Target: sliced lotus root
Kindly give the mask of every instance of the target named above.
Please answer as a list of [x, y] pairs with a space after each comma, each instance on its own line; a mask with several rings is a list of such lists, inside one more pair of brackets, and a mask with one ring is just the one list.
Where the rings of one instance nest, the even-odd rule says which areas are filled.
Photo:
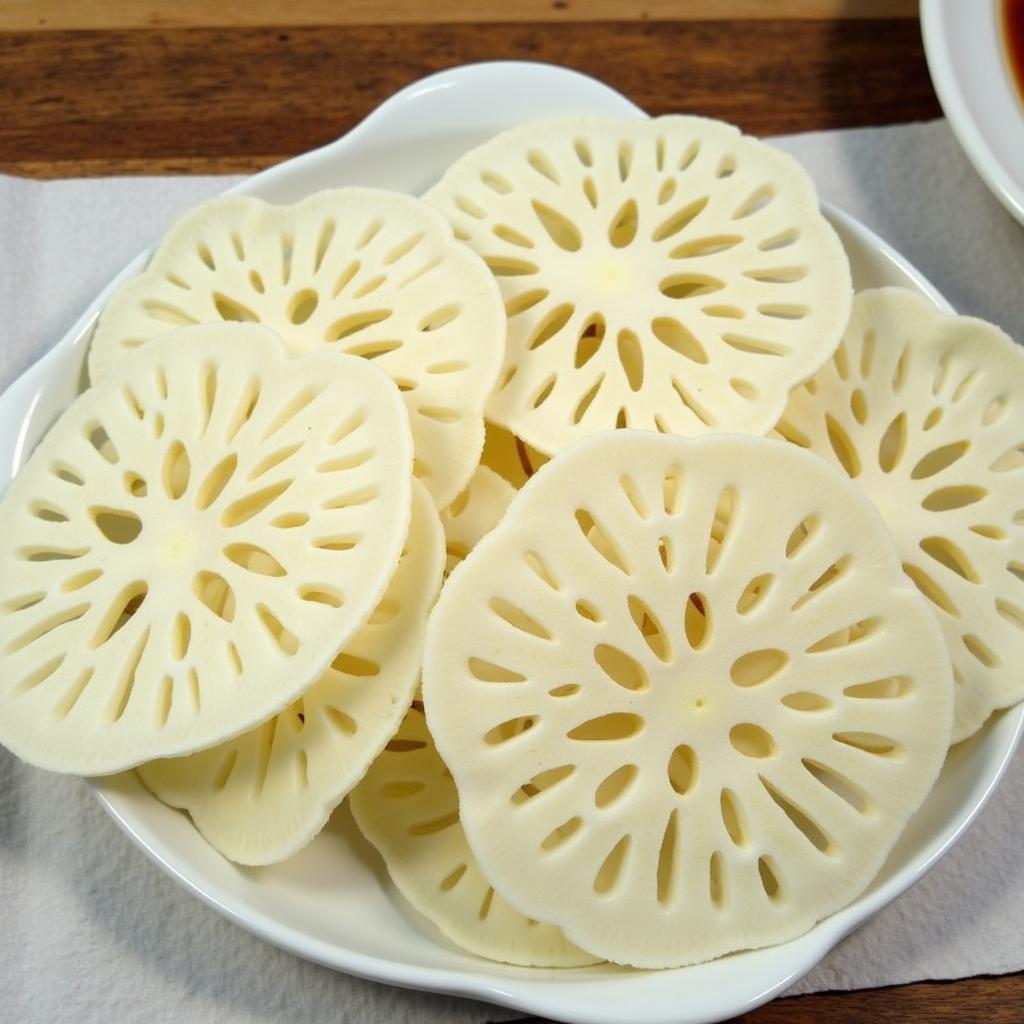
[[[507, 905], [481, 873], [459, 822], [458, 794], [426, 728], [419, 701], [409, 711], [399, 731], [350, 796], [350, 806], [359, 828], [383, 856], [390, 875], [405, 898], [450, 939], [473, 953], [496, 960], [531, 966], [578, 966], [596, 960], [568, 942], [558, 928], [526, 918]], [[515, 491], [509, 483], [485, 467], [479, 467], [468, 489], [442, 516], [448, 548], [448, 573], [498, 523]]]
[[581, 436], [616, 427], [637, 427], [688, 435], [724, 431], [766, 434], [783, 410], [789, 389], [818, 369], [836, 347], [849, 314], [851, 289], [847, 258], [837, 237], [820, 212], [813, 182], [791, 157], [722, 123], [698, 117], [670, 116], [650, 120], [556, 119], [513, 128], [461, 157], [426, 196], [452, 222], [457, 235], [484, 258], [500, 283], [509, 320], [505, 364], [487, 408], [487, 416], [545, 454], [553, 455]]
[[486, 426], [485, 442], [481, 459], [481, 464], [493, 470], [518, 489], [544, 464], [549, 461], [549, 457], [542, 454], [505, 429], [488, 422]]
[[481, 869], [501, 895], [525, 915], [558, 925], [581, 947], [616, 962], [643, 967], [677, 966], [790, 939], [851, 900], [867, 885], [936, 778], [948, 745], [952, 708], [951, 671], [934, 617], [905, 576], [882, 520], [855, 486], [818, 458], [771, 440], [730, 436], [692, 440], [630, 430], [591, 437], [542, 468], [519, 492], [498, 527], [473, 550], [442, 592], [429, 623], [423, 685], [428, 724], [458, 787], [463, 825]]
[[479, 466], [467, 488], [441, 515], [447, 550], [446, 575], [450, 573], [479, 541], [498, 524], [516, 490], [504, 477], [485, 466]]
[[460, 823], [458, 792], [427, 730], [421, 706], [414, 704], [397, 734], [350, 795], [350, 806], [360, 830], [382, 855], [394, 884], [414, 908], [435, 924], [446, 937], [468, 951], [493, 960], [529, 966], [560, 967], [580, 966], [597, 962], [596, 958], [570, 943], [559, 928], [523, 916], [498, 895], [477, 864]]
[[852, 319], [837, 353], [810, 382], [795, 391], [778, 430], [787, 438], [840, 466], [873, 501], [896, 539], [906, 573], [929, 600], [943, 630], [957, 684], [954, 742], [975, 732], [994, 710], [1024, 700], [1024, 421], [1024, 352], [996, 327], [979, 320], [942, 314], [925, 300], [905, 290], [891, 288], [861, 293], [855, 300]]
[[102, 774], [208, 747], [255, 726], [285, 708], [322, 673], [375, 609], [396, 567], [409, 525], [412, 449], [405, 407], [388, 377], [364, 361], [326, 351], [289, 361], [280, 340], [259, 325], [215, 325], [183, 329], [120, 363], [69, 407], [24, 466], [0, 504], [0, 741], [28, 762], [57, 771]]
[[419, 676], [427, 615], [440, 587], [443, 564], [443, 533], [429, 493], [419, 484], [414, 490], [412, 523], [403, 556], [383, 598], [373, 615], [317, 682], [283, 712], [257, 728], [223, 744], [186, 757], [154, 761], [137, 769], [146, 786], [165, 803], [187, 810], [203, 836], [230, 860], [249, 865], [269, 864], [291, 856], [315, 837], [333, 811], [394, 734], [414, 695]]
[[120, 287], [101, 315], [89, 355], [89, 376], [95, 382], [123, 355], [175, 325], [226, 320], [258, 321], [280, 333], [293, 355], [324, 348], [372, 359], [395, 380], [406, 402], [415, 443], [417, 475], [427, 484], [439, 508], [446, 506], [465, 487], [478, 461], [483, 441], [483, 405], [497, 377], [503, 351], [505, 321], [498, 289], [480, 259], [453, 240], [450, 229], [434, 210], [412, 196], [355, 188], [320, 192], [291, 207], [274, 207], [252, 197], [222, 196], [199, 206], [172, 226], [144, 273]]

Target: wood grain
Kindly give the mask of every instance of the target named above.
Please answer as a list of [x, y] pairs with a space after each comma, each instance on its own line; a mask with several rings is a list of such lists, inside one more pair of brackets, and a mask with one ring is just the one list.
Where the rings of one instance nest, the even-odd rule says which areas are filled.
[[246, 27], [274, 25], [388, 24], [516, 21], [520, 22], [634, 20], [830, 19], [849, 18], [917, 18], [917, 0], [679, 0], [646, 0], [633, 4], [617, 0], [518, 0], [513, 5], [504, 0], [387, 0], [293, 0], [283, 12], [281, 0], [179, 0], [171, 5], [167, 0], [75, 0], [1, 0], [0, 5], [0, 30], [110, 29], [168, 27]]
[[733, 1020], [730, 1024], [838, 1024], [970, 1024], [977, 1022], [988, 1024], [1020, 1024], [1024, 1017], [1024, 973], [992, 978], [974, 978], [951, 982], [927, 982], [876, 990], [808, 995], [776, 1001]]
[[580, 22], [544, 25], [502, 24], [324, 26], [315, 28], [169, 29], [0, 33], [0, 171], [51, 176], [95, 173], [180, 171], [185, 158], [199, 171], [249, 171], [324, 143], [345, 132], [397, 89], [440, 68], [487, 59], [551, 60], [602, 78], [653, 114], [684, 110], [724, 118], [757, 135], [938, 117], [940, 111], [926, 73], [918, 26], [907, 19], [845, 21]]

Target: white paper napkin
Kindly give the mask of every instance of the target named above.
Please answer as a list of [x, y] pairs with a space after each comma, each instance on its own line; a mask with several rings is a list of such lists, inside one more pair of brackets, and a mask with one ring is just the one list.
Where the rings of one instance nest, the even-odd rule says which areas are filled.
[[[153, 1024], [266, 1024], [486, 1022], [519, 1016], [469, 1001], [399, 990], [337, 974], [278, 951], [235, 927], [189, 896], [137, 851], [106, 816], [81, 782], [28, 769], [0, 748], [0, 1018], [24, 1024], [138, 1022]], [[1024, 342], [1024, 231], [983, 188], [943, 122], [890, 128], [815, 133], [778, 140], [807, 165], [825, 196], [868, 224], [927, 275], [959, 310], [991, 319]], [[40, 183], [0, 177], [0, 388], [4, 387], [64, 333], [107, 280], [186, 208], [232, 183], [230, 178], [113, 179]], [[925, 979], [1003, 973], [1024, 967], [1024, 759], [1020, 757], [968, 836], [926, 879], [844, 942], [792, 991], [861, 988]]]

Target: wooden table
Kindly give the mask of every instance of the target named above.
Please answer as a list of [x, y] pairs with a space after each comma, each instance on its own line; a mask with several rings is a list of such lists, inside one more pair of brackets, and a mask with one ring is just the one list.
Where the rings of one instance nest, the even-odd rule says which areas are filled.
[[[0, 171], [44, 178], [112, 174], [251, 172], [336, 138], [401, 86], [430, 72], [465, 62], [494, 59], [546, 60], [565, 64], [605, 80], [653, 114], [683, 110], [724, 118], [758, 134], [904, 122], [942, 114], [927, 75], [913, 0], [708, 0], [465, 0], [178, 0], [174, 4], [151, 0], [0, 0]], [[745, 1024], [863, 1023], [1018, 1022], [1024, 1020], [1024, 974], [785, 999], [739, 1018]]]

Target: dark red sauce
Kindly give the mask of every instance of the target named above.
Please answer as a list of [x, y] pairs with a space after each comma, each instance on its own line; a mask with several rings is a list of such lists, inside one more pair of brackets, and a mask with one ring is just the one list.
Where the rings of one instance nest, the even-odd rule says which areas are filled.
[[1009, 66], [1020, 98], [1024, 103], [1024, 0], [1003, 0], [1002, 11], [1002, 26]]

